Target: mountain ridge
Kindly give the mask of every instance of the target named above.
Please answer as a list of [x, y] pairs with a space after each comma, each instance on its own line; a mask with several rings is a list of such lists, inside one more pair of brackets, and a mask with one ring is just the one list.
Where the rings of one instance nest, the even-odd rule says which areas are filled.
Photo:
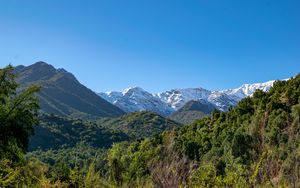
[[[152, 111], [158, 113], [162, 115], [169, 115], [173, 113], [183, 107], [187, 102], [191, 101], [200, 100], [204, 100], [210, 103], [215, 106], [217, 110], [223, 111], [227, 111], [230, 107], [234, 106], [242, 99], [246, 97], [250, 96], [258, 89], [265, 91], [267, 91], [274, 85], [275, 79], [267, 82], [248, 84], [244, 84], [237, 88], [217, 91], [211, 91], [200, 87], [194, 88], [173, 89], [166, 91], [158, 93], [151, 93], [146, 91], [140, 87], [130, 87], [122, 91], [117, 91], [101, 92], [97, 94], [109, 102], [116, 105], [123, 110], [127, 112], [141, 111]], [[151, 104], [155, 100], [155, 105], [159, 105], [159, 109], [164, 109], [163, 111], [155, 109], [154, 105], [149, 105], [149, 100]], [[131, 96], [135, 94], [134, 103], [131, 97], [126, 94], [130, 91], [132, 93]], [[144, 95], [139, 95], [134, 91], [141, 90], [146, 94]], [[130, 110], [128, 111], [128, 107]]]
[[170, 119], [183, 124], [187, 124], [191, 123], [196, 120], [200, 119], [211, 114], [212, 111], [216, 109], [216, 107], [212, 104], [211, 103], [204, 100], [192, 100], [188, 102], [182, 107], [178, 110], [171, 114], [171, 115], [167, 117], [170, 118]]
[[105, 99], [113, 104], [117, 106], [126, 112], [147, 111], [155, 112], [162, 115], [168, 115], [172, 113], [173, 109], [152, 94], [139, 87], [130, 87], [121, 92], [116, 92], [116, 91], [105, 93], [98, 93], [99, 96]]
[[[195, 88], [191, 88], [173, 89], [158, 93], [151, 93], [140, 87], [130, 87], [122, 91], [114, 91], [97, 93], [97, 94], [80, 83], [74, 75], [62, 68], [56, 69], [51, 65], [41, 61], [29, 66], [22, 65], [15, 67], [15, 72], [18, 73], [18, 82], [24, 86], [32, 84], [40, 84], [44, 87], [40, 93], [41, 105], [44, 110], [49, 113], [55, 113], [59, 115], [64, 115], [77, 114], [74, 116], [84, 113], [103, 116], [117, 116], [127, 112], [147, 111], [154, 112], [166, 117], [177, 111], [190, 101], [203, 100], [213, 105], [220, 111], [227, 111], [230, 107], [234, 106], [242, 99], [251, 95], [255, 90], [260, 89], [267, 92], [272, 86], [275, 81], [273, 80], [261, 83], [244, 84], [237, 88], [217, 91], [208, 90], [201, 87]], [[74, 107], [74, 100], [81, 104]], [[85, 109], [77, 110], [86, 104]], [[107, 111], [100, 108], [101, 106], [110, 110]], [[61, 93], [58, 95], [55, 89]]]
[[41, 110], [48, 113], [53, 113], [59, 115], [65, 116], [84, 117], [115, 117], [124, 114], [122, 110], [103, 99], [88, 88], [79, 82], [74, 75], [64, 69], [56, 69], [51, 65], [41, 61], [28, 66], [17, 66], [14, 71], [16, 75], [16, 79], [18, 84], [23, 88], [33, 84], [41, 86], [41, 90], [38, 94], [40, 101]]

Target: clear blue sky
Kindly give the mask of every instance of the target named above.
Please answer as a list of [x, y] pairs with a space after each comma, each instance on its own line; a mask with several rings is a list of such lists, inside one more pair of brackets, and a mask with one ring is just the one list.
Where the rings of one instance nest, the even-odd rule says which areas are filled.
[[175, 88], [196, 87], [200, 86], [209, 89], [220, 89], [236, 87], [243, 83], [261, 82], [274, 79], [283, 79], [294, 75], [300, 72], [300, 0], [170, 0], [63, 0], [0, 0], [0, 66], [2, 67], [11, 62], [14, 65], [24, 64], [28, 65], [40, 60], [48, 62], [58, 68], [62, 67], [74, 74], [80, 82], [95, 91], [120, 90], [130, 86], [139, 86], [152, 92], [157, 92]]

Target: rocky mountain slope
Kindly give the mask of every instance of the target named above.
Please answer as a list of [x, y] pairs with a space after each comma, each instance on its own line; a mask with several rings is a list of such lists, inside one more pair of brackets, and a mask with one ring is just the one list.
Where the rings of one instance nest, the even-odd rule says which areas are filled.
[[41, 110], [48, 113], [52, 113], [63, 116], [67, 115], [77, 117], [115, 117], [124, 114], [122, 110], [103, 99], [80, 83], [72, 74], [63, 69], [56, 69], [51, 65], [44, 62], [38, 62], [34, 64], [26, 67], [24, 66], [19, 66], [15, 67], [15, 73], [17, 76], [17, 81], [23, 88], [29, 85], [34, 84], [41, 86], [41, 90], [38, 95], [39, 95]]
[[113, 104], [117, 106], [126, 112], [147, 111], [155, 112], [162, 115], [168, 115], [174, 111], [174, 109], [164, 102], [157, 97], [139, 87], [132, 87], [127, 89], [126, 89], [122, 92], [115, 92], [99, 93], [99, 97], [100, 96]]
[[265, 82], [263, 83], [245, 84], [244, 84], [238, 88], [234, 89], [229, 89], [221, 91], [223, 93], [224, 93], [238, 101], [239, 101], [244, 98], [248, 96], [250, 96], [258, 89], [259, 89], [266, 92], [267, 90], [268, 92], [273, 85], [275, 81], [276, 80], [272, 80], [272, 81]]
[[177, 111], [173, 113], [169, 116], [169, 118], [177, 122], [179, 122], [183, 124], [187, 124], [199, 119], [203, 118], [205, 116], [209, 115], [212, 111], [216, 109], [216, 107], [211, 103], [204, 100], [195, 100], [197, 101], [192, 100], [192, 101], [187, 102], [184, 106]]

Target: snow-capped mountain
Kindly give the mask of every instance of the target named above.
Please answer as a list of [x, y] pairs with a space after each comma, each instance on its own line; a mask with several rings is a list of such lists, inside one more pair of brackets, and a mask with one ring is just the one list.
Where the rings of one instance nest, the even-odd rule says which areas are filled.
[[122, 92], [112, 91], [108, 92], [102, 93], [98, 93], [98, 95], [107, 101], [114, 104], [116, 100], [120, 99], [122, 96], [123, 98], [123, 96]]
[[248, 96], [251, 96], [255, 91], [259, 89], [263, 91], [268, 91], [273, 85], [275, 81], [276, 80], [272, 80], [272, 81], [265, 82], [263, 83], [245, 84], [244, 83], [241, 87], [234, 89], [229, 89], [221, 91], [223, 93], [224, 93], [238, 101], [239, 101], [244, 98]]
[[155, 96], [139, 87], [131, 87], [126, 89], [122, 92], [113, 92], [99, 93], [99, 96], [110, 102], [127, 112], [142, 111], [150, 111], [158, 113], [162, 115], [168, 115], [173, 112], [175, 111], [165, 103]]
[[217, 108], [218, 109], [222, 111], [228, 111], [229, 108], [236, 105], [238, 102], [238, 101], [224, 93], [222, 93], [218, 91], [213, 91], [206, 100], [209, 102], [210, 102], [216, 106]]
[[223, 93], [215, 91], [211, 91], [201, 88], [189, 88], [187, 89], [176, 89], [168, 91], [162, 93], [154, 94], [157, 97], [161, 100], [166, 103], [176, 111], [181, 108], [188, 102], [192, 100], [204, 100], [213, 104], [219, 109], [223, 111], [227, 111], [230, 106], [234, 106], [236, 103], [236, 101], [232, 100], [230, 97]]
[[201, 88], [189, 88], [187, 89], [175, 89], [168, 91], [167, 91], [160, 93], [154, 94], [154, 96], [155, 96], [165, 103], [169, 105], [172, 109], [177, 110], [183, 106], [189, 101], [193, 100], [206, 99], [211, 93], [211, 91]]
[[103, 93], [99, 93], [100, 96], [106, 100], [114, 104], [123, 110], [127, 112], [142, 111], [151, 111], [156, 112], [162, 115], [168, 115], [178, 110], [184, 106], [188, 102], [192, 100], [203, 100], [208, 102], [214, 105], [218, 109], [222, 111], [227, 111], [229, 107], [234, 106], [242, 99], [248, 96], [250, 96], [258, 89], [265, 91], [268, 91], [273, 85], [274, 81], [270, 81], [263, 83], [245, 84], [235, 89], [230, 89], [219, 91], [210, 91], [203, 88], [199, 88], [175, 89], [159, 93], [152, 94], [146, 91], [139, 87], [133, 87], [126, 89], [122, 92], [115, 92], [117, 91]]

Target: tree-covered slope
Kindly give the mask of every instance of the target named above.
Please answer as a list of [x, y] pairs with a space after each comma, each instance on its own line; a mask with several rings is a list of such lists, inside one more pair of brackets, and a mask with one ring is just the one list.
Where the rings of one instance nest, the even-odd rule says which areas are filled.
[[94, 123], [76, 119], [65, 118], [53, 115], [48, 115], [44, 114], [39, 117], [39, 123], [34, 129], [34, 135], [30, 139], [29, 146], [29, 150], [32, 151], [39, 149], [44, 150], [51, 149], [55, 150], [61, 148], [62, 146], [67, 147], [74, 147], [77, 143], [83, 142], [91, 146], [101, 148], [107, 148], [111, 146], [114, 142], [118, 142], [122, 141], [129, 140], [129, 136], [124, 133], [117, 131], [113, 132], [99, 126]]
[[162, 132], [166, 130], [171, 130], [169, 129], [177, 128], [182, 126], [181, 124], [171, 120], [163, 117], [155, 113], [143, 111], [144, 112], [135, 112], [124, 115], [120, 117], [114, 118], [106, 118], [98, 120], [97, 124], [110, 129], [113, 130], [117, 130], [125, 132], [125, 133], [134, 138], [148, 137]]
[[[158, 187], [176, 187], [180, 185], [185, 185], [192, 187], [300, 187], [300, 181], [300, 100], [300, 75], [287, 81], [276, 81], [269, 92], [256, 91], [252, 97], [248, 97], [239, 102], [237, 106], [233, 108], [227, 113], [215, 111], [210, 117], [206, 117], [187, 126], [177, 131], [166, 132], [158, 136], [138, 142], [115, 144], [109, 153], [109, 162], [110, 172], [116, 185], [129, 184], [134, 186], [143, 180]], [[129, 163], [129, 167], [123, 168]]]
[[68, 72], [63, 69], [56, 69], [52, 66], [43, 62], [38, 62], [34, 64], [27, 67], [23, 66], [18, 66], [14, 69], [17, 76], [17, 81], [21, 87], [26, 87], [30, 85], [35, 84], [41, 86], [41, 90], [38, 94], [40, 101], [41, 110], [48, 113], [53, 113], [61, 116], [86, 117], [115, 117], [124, 114], [122, 110], [103, 99], [96, 94], [92, 91], [81, 84], [79, 82], [72, 74]]
[[182, 125], [151, 112], [137, 112], [129, 114], [116, 118], [102, 118], [97, 121], [90, 121], [52, 115], [44, 114], [39, 117], [39, 124], [34, 127], [34, 135], [30, 138], [29, 147], [29, 151], [33, 151], [39, 149], [44, 150], [51, 149], [56, 150], [62, 147], [73, 147], [82, 142], [93, 147], [102, 148], [108, 148], [114, 143], [137, 138], [147, 137], [175, 128], [181, 127]]

